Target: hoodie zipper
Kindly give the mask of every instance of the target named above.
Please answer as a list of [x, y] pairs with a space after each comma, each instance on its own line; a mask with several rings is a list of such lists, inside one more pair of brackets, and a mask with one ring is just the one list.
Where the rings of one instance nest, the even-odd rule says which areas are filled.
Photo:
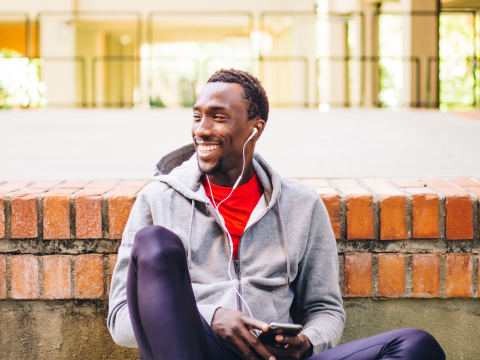
[[238, 282], [237, 291], [238, 291], [237, 296], [237, 310], [243, 312], [243, 306], [242, 301], [239, 295], [240, 294], [243, 298], [241, 282], [240, 261], [240, 253], [241, 241], [246, 232], [254, 225], [266, 215], [266, 214], [270, 209], [270, 207], [267, 207], [263, 213], [246, 229], [244, 231], [239, 240], [239, 243], [237, 253], [237, 258], [234, 262], [234, 266], [237, 277], [237, 284]]
[[[240, 253], [241, 241], [246, 232], [250, 229], [258, 222], [264, 217], [271, 208], [272, 207], [268, 206], [261, 215], [246, 229], [244, 231], [242, 235], [239, 240], [239, 244], [237, 252], [237, 259], [235, 259], [233, 263], [235, 272], [237, 277], [237, 289], [238, 293], [236, 294], [237, 302], [237, 310], [242, 312], [243, 307], [241, 297], [240, 299], [239, 293], [243, 298], [242, 291], [241, 283], [240, 260]], [[224, 232], [224, 235], [228, 238], [228, 237], [218, 216], [215, 212], [210, 211], [210, 212], [215, 220], [220, 226]], [[208, 202], [207, 205], [214, 206]]]
[[234, 261], [234, 265], [235, 271], [237, 278], [237, 289], [238, 293], [236, 294], [237, 300], [237, 310], [241, 312], [243, 307], [241, 301], [241, 297], [240, 297], [242, 289], [241, 286], [241, 278], [240, 267], [240, 263], [239, 259], [235, 259]]

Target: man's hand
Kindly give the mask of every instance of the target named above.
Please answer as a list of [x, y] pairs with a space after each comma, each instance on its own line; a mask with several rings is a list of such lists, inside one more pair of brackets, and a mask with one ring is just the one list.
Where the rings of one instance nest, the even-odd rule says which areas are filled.
[[220, 308], [215, 312], [212, 322], [212, 328], [225, 346], [243, 359], [250, 360], [276, 360], [272, 354], [260, 340], [249, 330], [255, 329], [267, 331], [269, 325], [259, 320], [253, 319], [239, 311]]
[[267, 349], [279, 360], [294, 360], [305, 359], [311, 356], [313, 349], [311, 344], [308, 338], [301, 333], [295, 336], [280, 335], [276, 335], [275, 340], [279, 343], [279, 347], [275, 346], [267, 345]]

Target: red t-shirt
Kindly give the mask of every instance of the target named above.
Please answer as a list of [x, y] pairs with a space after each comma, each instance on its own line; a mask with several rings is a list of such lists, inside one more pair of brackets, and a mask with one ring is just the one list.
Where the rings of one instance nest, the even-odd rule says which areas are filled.
[[[244, 231], [252, 212], [263, 194], [263, 188], [255, 173], [254, 175], [246, 184], [237, 187], [229, 198], [220, 205], [219, 211], [224, 219], [227, 229], [231, 236], [233, 244], [233, 254], [236, 260], [240, 238]], [[211, 183], [213, 197], [217, 206], [223, 200], [229, 195], [232, 189], [231, 187], [223, 187], [215, 185]], [[208, 182], [203, 176], [201, 182], [205, 190], [206, 194], [213, 203]]]

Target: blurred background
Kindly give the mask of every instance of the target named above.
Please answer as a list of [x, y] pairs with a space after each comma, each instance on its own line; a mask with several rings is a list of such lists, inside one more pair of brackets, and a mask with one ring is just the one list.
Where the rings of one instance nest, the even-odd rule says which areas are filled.
[[272, 109], [268, 126], [257, 148], [270, 164], [285, 177], [323, 177], [480, 176], [480, 0], [246, 0], [240, 1], [200, 0], [101, 0], [17, 0], [0, 3], [0, 134], [3, 140], [0, 155], [0, 178], [70, 179], [81, 178], [149, 178], [158, 159], [168, 152], [191, 141], [191, 107], [210, 76], [221, 67], [243, 69], [258, 77], [266, 89]]
[[327, 110], [331, 107], [418, 107], [462, 110], [476, 108], [480, 98], [480, 41], [479, 0], [399, 0], [395, 1], [361, 0], [245, 0], [240, 2], [205, 0], [178, 0], [173, 2], [146, 0], [81, 0], [59, 1], [20, 0], [13, 2], [2, 2], [0, 17], [0, 108], [23, 107], [141, 107], [178, 108], [192, 106], [199, 90], [216, 69], [233, 67], [246, 70], [259, 77], [267, 91], [272, 107], [313, 107]]

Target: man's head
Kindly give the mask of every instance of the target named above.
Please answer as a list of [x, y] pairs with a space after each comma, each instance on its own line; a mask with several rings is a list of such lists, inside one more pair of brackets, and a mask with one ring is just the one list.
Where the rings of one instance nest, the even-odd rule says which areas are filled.
[[222, 69], [214, 74], [208, 81], [207, 85], [202, 89], [194, 106], [194, 120], [192, 130], [192, 134], [197, 153], [200, 170], [204, 173], [210, 175], [229, 171], [243, 165], [242, 156], [243, 146], [256, 127], [257, 132], [245, 149], [245, 157], [251, 161], [255, 142], [263, 132], [268, 116], [269, 108], [267, 95], [260, 83], [255, 77], [243, 71], [231, 69], [227, 70]]

